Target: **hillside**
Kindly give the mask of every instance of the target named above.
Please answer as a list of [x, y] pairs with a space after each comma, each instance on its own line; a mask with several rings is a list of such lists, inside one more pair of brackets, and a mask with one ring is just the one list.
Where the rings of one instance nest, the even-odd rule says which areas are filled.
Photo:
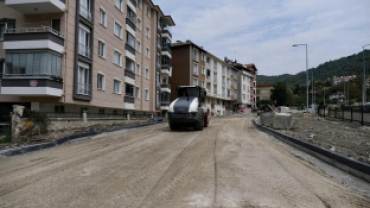
[[[324, 63], [315, 68], [309, 69], [310, 77], [313, 70], [315, 80], [319, 80], [324, 81], [331, 77], [336, 76], [341, 76], [346, 75], [344, 76], [355, 75], [363, 75], [363, 56], [361, 51], [360, 53], [327, 62]], [[297, 83], [304, 83], [306, 79], [306, 75], [305, 71], [303, 71], [294, 75], [286, 74], [274, 76], [257, 75], [257, 82], [267, 82], [273, 84], [279, 81], [284, 81], [288, 86], [292, 86]], [[368, 76], [370, 72], [370, 50], [365, 50], [366, 71]]]

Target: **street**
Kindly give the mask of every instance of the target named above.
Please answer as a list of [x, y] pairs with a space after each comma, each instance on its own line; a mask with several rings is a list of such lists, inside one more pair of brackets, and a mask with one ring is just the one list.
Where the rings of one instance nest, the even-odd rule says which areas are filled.
[[167, 124], [105, 134], [93, 139], [85, 140], [34, 153], [8, 158], [0, 158], [0, 207], [158, 207], [162, 208], [171, 207], [299, 207], [328, 208], [370, 207], [370, 200], [354, 192], [325, 175], [312, 165], [294, 156], [283, 147], [270, 140], [250, 123], [253, 116], [243, 116], [212, 119], [209, 127], [201, 131], [183, 130], [176, 132], [171, 132]]

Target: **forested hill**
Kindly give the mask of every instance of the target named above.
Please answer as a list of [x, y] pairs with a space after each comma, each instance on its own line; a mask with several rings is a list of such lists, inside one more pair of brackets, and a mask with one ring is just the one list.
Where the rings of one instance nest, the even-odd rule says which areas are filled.
[[[314, 74], [314, 80], [318, 80], [323, 81], [335, 76], [363, 75], [363, 55], [362, 50], [360, 53], [327, 62], [324, 63], [315, 68], [309, 69], [310, 77], [312, 76], [312, 69]], [[288, 86], [292, 86], [298, 83], [304, 83], [306, 79], [306, 75], [305, 70], [295, 75], [286, 74], [274, 76], [257, 75], [257, 82], [267, 82], [273, 84], [279, 81], [284, 81]], [[366, 50], [365, 53], [366, 73], [369, 77], [370, 69], [370, 50]]]

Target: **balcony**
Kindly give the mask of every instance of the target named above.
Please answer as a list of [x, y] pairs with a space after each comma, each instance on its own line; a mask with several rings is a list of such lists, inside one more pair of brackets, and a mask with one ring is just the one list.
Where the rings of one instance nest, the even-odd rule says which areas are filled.
[[135, 99], [133, 95], [131, 94], [126, 94], [124, 98], [124, 108], [127, 109], [134, 110], [135, 106], [134, 108]]
[[82, 95], [90, 95], [91, 93], [91, 85], [87, 83], [78, 82], [77, 85], [77, 94]]
[[5, 0], [5, 5], [10, 7], [15, 10], [25, 15], [37, 14], [54, 13], [58, 13], [65, 12], [65, 0], [41, 0], [43, 1], [37, 0]]
[[161, 51], [161, 55], [164, 56], [168, 56], [171, 60], [172, 58], [171, 44], [164, 44], [166, 45], [162, 45]]
[[59, 53], [64, 53], [64, 40], [63, 35], [59, 32], [49, 27], [41, 26], [43, 27], [29, 28], [9, 29], [5, 31], [4, 38], [4, 43], [3, 48], [6, 50], [23, 50], [44, 49], [49, 49]]
[[170, 39], [171, 41], [172, 37], [172, 33], [168, 30], [166, 29], [168, 28], [164, 28], [162, 31], [162, 37], [166, 37]]
[[134, 31], [136, 31], [135, 18], [137, 17], [129, 17], [127, 18], [126, 19], [126, 24]]
[[164, 68], [162, 65], [161, 72], [162, 75], [168, 75], [166, 76], [172, 77], [172, 67], [170, 67]]
[[135, 85], [135, 74], [133, 70], [129, 69], [125, 69], [125, 82], [132, 85]]
[[168, 110], [170, 105], [170, 101], [162, 101], [161, 100], [160, 105], [161, 110]]
[[91, 59], [92, 57], [91, 49], [90, 47], [80, 43], [78, 47], [78, 54], [86, 57]]
[[161, 84], [161, 92], [164, 92], [171, 93], [171, 85], [169, 84]]

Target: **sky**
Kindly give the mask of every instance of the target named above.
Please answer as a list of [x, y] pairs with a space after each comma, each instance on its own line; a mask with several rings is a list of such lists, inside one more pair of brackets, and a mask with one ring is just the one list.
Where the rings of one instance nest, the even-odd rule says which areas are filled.
[[294, 74], [306, 70], [306, 51], [304, 46], [298, 47], [292, 47], [293, 44], [308, 44], [308, 52], [309, 68], [316, 67], [322, 63], [361, 52], [363, 45], [370, 44], [370, 0], [153, 0], [154, 3], [160, 6], [165, 15], [171, 15], [177, 25], [172, 28], [173, 42], [190, 40], [220, 58], [228, 57], [244, 64], [255, 63], [260, 75], [267, 75]]

